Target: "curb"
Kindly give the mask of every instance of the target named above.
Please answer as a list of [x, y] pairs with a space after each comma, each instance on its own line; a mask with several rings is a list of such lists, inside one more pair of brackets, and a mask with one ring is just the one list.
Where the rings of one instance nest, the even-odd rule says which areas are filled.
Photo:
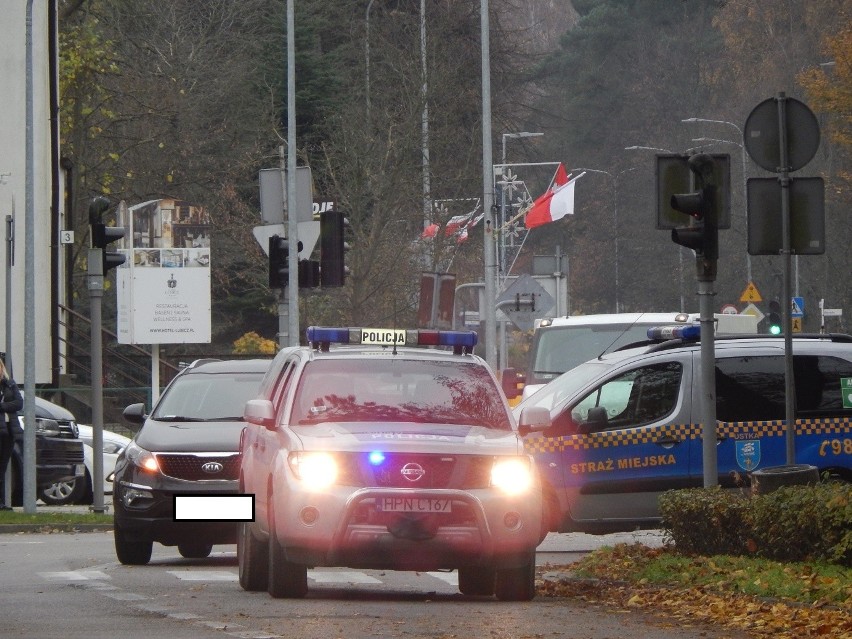
[[5, 534], [34, 533], [70, 533], [93, 532], [109, 532], [113, 530], [113, 526], [109, 524], [0, 524], [0, 535]]

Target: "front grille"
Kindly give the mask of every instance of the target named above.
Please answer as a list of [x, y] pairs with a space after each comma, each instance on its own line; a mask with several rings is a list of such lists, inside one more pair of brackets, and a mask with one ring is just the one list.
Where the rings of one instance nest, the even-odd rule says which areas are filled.
[[84, 463], [84, 455], [82, 445], [72, 448], [51, 448], [37, 447], [37, 465], [65, 465], [80, 464]]
[[[215, 480], [237, 480], [241, 461], [239, 453], [204, 454], [188, 453], [156, 453], [155, 455], [162, 473], [167, 476], [178, 479], [190, 481]], [[217, 472], [217, 464], [222, 466]]]
[[359, 487], [403, 488], [416, 489], [469, 489], [488, 488], [490, 481], [490, 474], [494, 456], [444, 455], [431, 455], [400, 453], [387, 453], [381, 463], [371, 464], [367, 454], [341, 454], [338, 458], [340, 465], [339, 483]]
[[72, 420], [56, 420], [60, 430], [59, 438], [77, 439], [79, 435], [79, 431], [76, 422]]

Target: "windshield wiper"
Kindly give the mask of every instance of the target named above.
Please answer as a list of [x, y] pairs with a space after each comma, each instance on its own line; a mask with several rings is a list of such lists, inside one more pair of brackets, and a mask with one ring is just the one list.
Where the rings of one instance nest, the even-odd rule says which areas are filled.
[[183, 416], [171, 415], [166, 415], [164, 416], [157, 416], [151, 418], [157, 421], [185, 422], [193, 422], [208, 421], [207, 419], [203, 418]]

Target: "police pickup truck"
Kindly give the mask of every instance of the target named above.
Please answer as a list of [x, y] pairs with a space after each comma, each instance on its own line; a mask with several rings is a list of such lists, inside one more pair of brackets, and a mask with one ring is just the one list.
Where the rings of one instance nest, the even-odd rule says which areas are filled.
[[517, 425], [493, 372], [483, 360], [471, 354], [477, 338], [474, 332], [312, 327], [306, 332], [310, 346], [280, 350], [261, 385], [260, 398], [247, 402], [241, 443], [240, 493], [254, 495], [255, 519], [240, 525], [237, 548], [240, 584], [246, 591], [267, 590], [272, 597], [303, 597], [308, 589], [307, 568], [321, 566], [406, 570], [457, 570], [459, 590], [466, 595], [495, 596], [501, 600], [529, 600], [534, 596], [535, 551], [541, 537], [542, 507], [539, 477], [530, 455], [525, 453], [519, 430], [547, 427], [548, 410], [534, 407], [520, 411]]
[[[514, 408], [515, 412], [540, 406], [550, 411], [552, 426], [525, 438], [526, 449], [534, 456], [543, 476], [547, 530], [601, 533], [659, 526], [658, 498], [664, 490], [703, 486], [701, 378], [699, 327], [683, 331], [683, 337], [605, 354], [568, 371]], [[752, 471], [786, 464], [785, 350], [783, 336], [718, 336], [715, 345], [718, 480], [724, 488], [748, 486]], [[816, 466], [821, 475], [851, 481], [852, 473], [852, 335], [797, 335], [791, 340], [796, 394], [795, 463]]]

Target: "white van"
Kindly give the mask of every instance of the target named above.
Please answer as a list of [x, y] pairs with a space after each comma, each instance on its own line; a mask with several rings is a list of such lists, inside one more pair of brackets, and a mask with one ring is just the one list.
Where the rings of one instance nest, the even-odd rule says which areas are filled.
[[[645, 341], [647, 337], [647, 328], [655, 326], [698, 323], [699, 313], [619, 313], [611, 314], [583, 315], [543, 319], [536, 322], [522, 397], [526, 398], [550, 381], [582, 363], [635, 342]], [[715, 333], [720, 334], [756, 334], [758, 322], [757, 316], [740, 314], [716, 314]]]

